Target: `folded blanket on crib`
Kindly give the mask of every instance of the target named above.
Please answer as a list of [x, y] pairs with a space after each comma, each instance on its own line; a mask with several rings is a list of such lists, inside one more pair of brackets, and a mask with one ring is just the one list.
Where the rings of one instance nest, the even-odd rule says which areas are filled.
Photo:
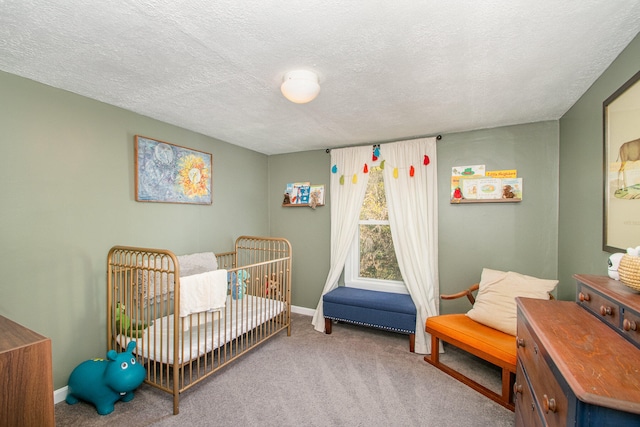
[[194, 313], [217, 310], [224, 308], [226, 302], [227, 290], [227, 270], [221, 269], [179, 278], [180, 280], [180, 305], [179, 316], [184, 317]]

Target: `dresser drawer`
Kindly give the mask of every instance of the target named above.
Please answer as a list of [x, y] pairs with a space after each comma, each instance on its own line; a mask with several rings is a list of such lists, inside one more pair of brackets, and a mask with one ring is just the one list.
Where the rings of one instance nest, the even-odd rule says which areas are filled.
[[634, 312], [628, 310], [624, 310], [623, 317], [623, 322], [622, 327], [624, 336], [631, 341], [637, 345], [635, 346], [640, 346], [640, 315]]
[[582, 283], [578, 283], [578, 303], [596, 315], [600, 319], [616, 329], [620, 329], [620, 305], [616, 302], [596, 292], [592, 288]]
[[544, 425], [539, 411], [534, 399], [532, 390], [531, 390], [528, 379], [523, 370], [522, 364], [519, 360], [517, 364], [516, 380], [514, 384], [514, 394], [516, 418], [516, 427], [527, 427], [531, 426], [536, 427]]
[[553, 426], [564, 426], [567, 422], [569, 401], [566, 395], [550, 369], [544, 356], [544, 350], [530, 331], [523, 319], [519, 317], [517, 331], [518, 359], [525, 368], [533, 396], [534, 401], [545, 421], [546, 425]]

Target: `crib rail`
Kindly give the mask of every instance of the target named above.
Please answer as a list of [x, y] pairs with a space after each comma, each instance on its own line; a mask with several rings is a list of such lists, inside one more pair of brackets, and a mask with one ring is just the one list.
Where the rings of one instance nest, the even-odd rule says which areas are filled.
[[192, 387], [235, 359], [285, 329], [290, 336], [291, 261], [292, 257], [290, 243], [284, 239], [243, 236], [237, 239], [234, 251], [216, 254], [219, 269], [228, 271], [228, 294], [225, 308], [219, 311], [198, 313], [183, 317], [179, 317], [180, 295], [180, 268], [178, 259], [171, 251], [121, 246], [113, 247], [108, 254], [107, 301], [107, 334], [108, 350], [114, 349], [120, 352], [133, 339], [137, 344], [135, 352], [147, 370], [145, 382], [173, 395], [175, 415], [179, 410], [179, 394]]

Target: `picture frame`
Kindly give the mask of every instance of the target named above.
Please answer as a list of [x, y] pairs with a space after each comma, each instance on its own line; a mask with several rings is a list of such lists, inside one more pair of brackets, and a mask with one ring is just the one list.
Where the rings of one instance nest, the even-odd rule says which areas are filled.
[[603, 130], [604, 152], [603, 175], [604, 179], [603, 210], [603, 250], [610, 253], [625, 252], [627, 247], [635, 247], [640, 244], [640, 70], [603, 102]]
[[178, 203], [208, 205], [212, 205], [212, 168], [213, 158], [211, 154], [136, 134], [134, 143], [135, 149], [135, 200], [141, 202]]

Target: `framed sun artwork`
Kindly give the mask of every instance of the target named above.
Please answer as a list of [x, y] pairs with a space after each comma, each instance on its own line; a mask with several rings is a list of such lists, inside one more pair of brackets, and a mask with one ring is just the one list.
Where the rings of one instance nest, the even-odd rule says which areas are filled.
[[136, 201], [145, 202], [200, 204], [208, 205], [212, 204], [212, 154], [183, 147], [143, 136], [135, 135], [135, 193]]

